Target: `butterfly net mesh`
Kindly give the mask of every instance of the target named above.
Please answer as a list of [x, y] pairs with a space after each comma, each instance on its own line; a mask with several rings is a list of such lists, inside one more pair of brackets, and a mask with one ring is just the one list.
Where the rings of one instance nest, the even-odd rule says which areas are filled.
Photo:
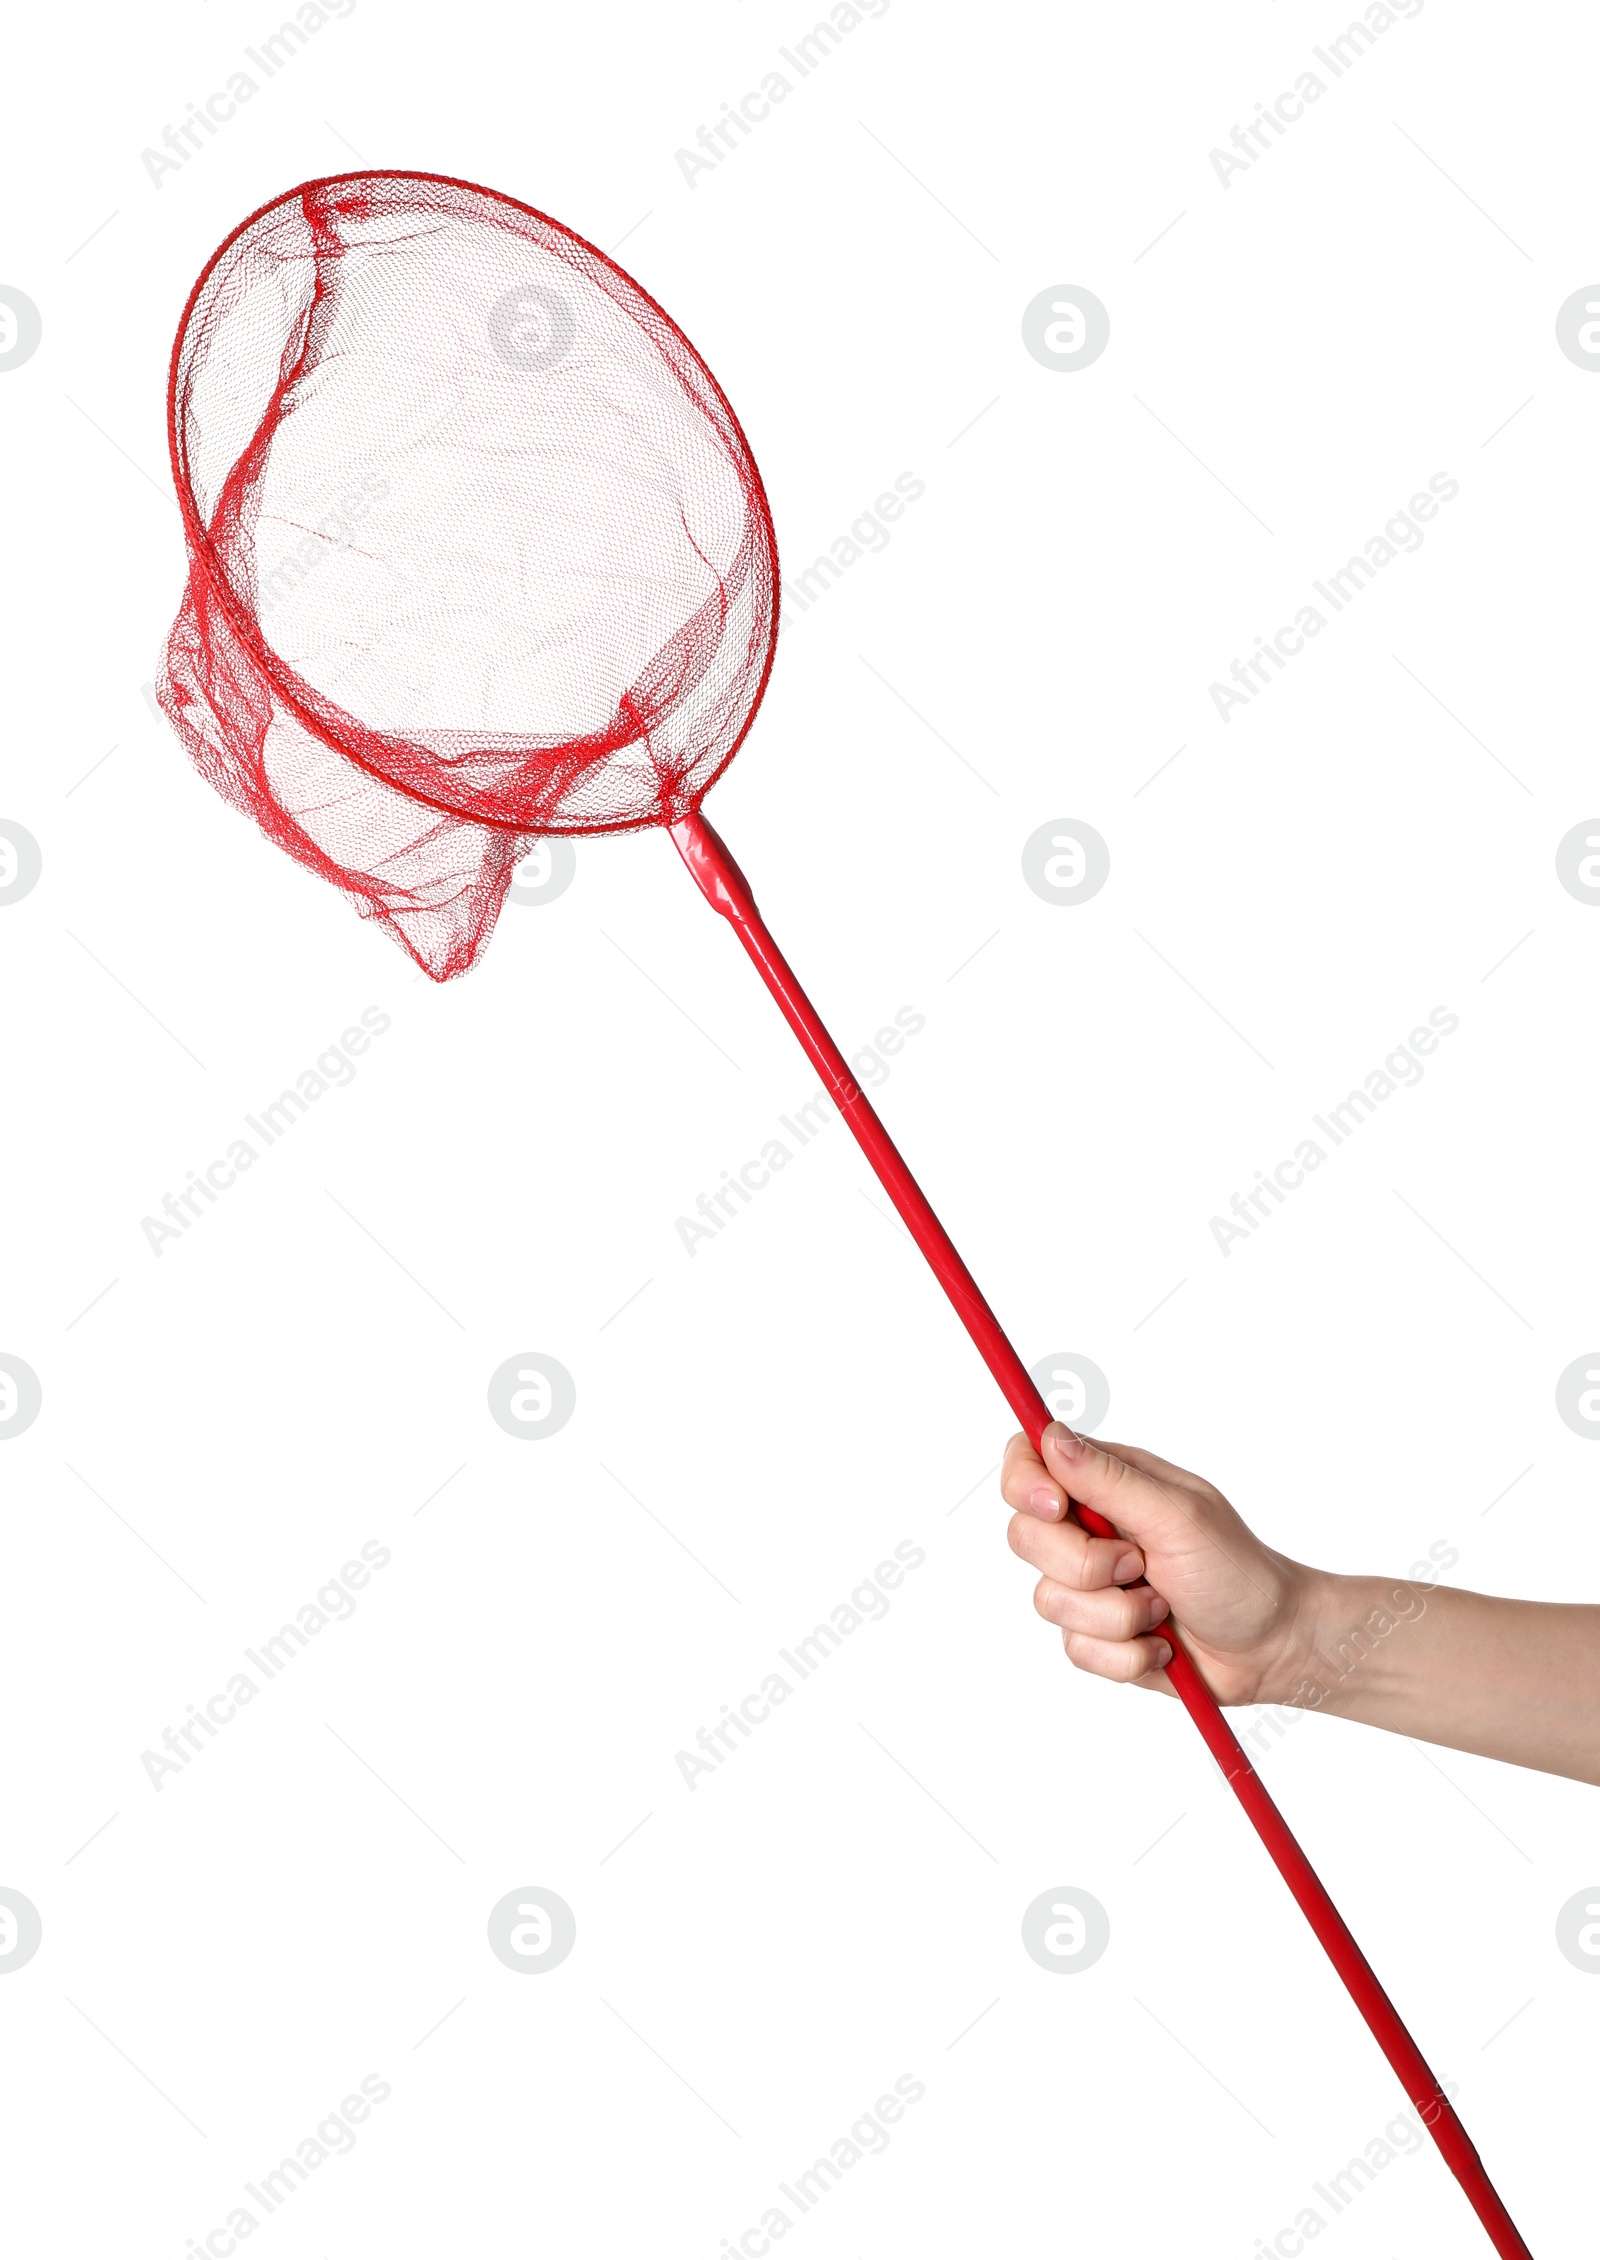
[[765, 494], [741, 430], [715, 380], [669, 317], [599, 252], [540, 214], [463, 183], [384, 175], [311, 183], [263, 209], [225, 244], [198, 284], [174, 349], [170, 408], [172, 457], [189, 552], [189, 584], [167, 647], [158, 695], [201, 773], [275, 841], [383, 923], [435, 979], [465, 971], [489, 936], [515, 865], [538, 837], [670, 824], [690, 812], [738, 747], [765, 687], [776, 617], [776, 558]]

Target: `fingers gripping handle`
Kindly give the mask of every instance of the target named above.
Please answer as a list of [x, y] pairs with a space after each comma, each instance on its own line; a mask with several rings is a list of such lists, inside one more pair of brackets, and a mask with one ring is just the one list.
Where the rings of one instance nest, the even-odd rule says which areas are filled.
[[[1023, 1430], [1037, 1449], [1051, 1417], [1047, 1405], [883, 1125], [765, 926], [744, 875], [699, 811], [670, 827], [674, 843], [709, 904], [729, 921], [978, 1348]], [[1528, 2249], [1495, 2191], [1458, 2117], [1243, 1750], [1169, 1620], [1162, 1628], [1174, 1651], [1166, 1674], [1472, 2205], [1502, 2260], [1532, 2260]], [[1070, 1509], [1094, 1536], [1117, 1536], [1109, 1520], [1073, 1501]]]

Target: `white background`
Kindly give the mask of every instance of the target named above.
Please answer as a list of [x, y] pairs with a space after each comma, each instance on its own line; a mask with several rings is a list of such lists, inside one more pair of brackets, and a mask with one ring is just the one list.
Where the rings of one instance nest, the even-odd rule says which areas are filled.
[[[660, 836], [586, 844], [560, 901], [507, 912], [480, 968], [443, 990], [204, 788], [145, 699], [183, 578], [162, 433], [167, 352], [192, 277], [238, 219], [297, 180], [370, 161], [484, 180], [612, 247], [704, 351], [750, 432], [792, 571], [909, 470], [926, 496], [784, 636], [764, 714], [710, 810], [847, 1050], [906, 1005], [927, 1017], [880, 1092], [883, 1112], [1026, 1356], [1079, 1351], [1110, 1377], [1108, 1429], [1205, 1471], [1274, 1544], [1335, 1568], [1394, 1571], [1446, 1540], [1463, 1584], [1555, 1598], [1595, 1595], [1597, 1447], [1557, 1417], [1556, 1376], [1595, 1345], [1593, 997], [1600, 914], [1557, 884], [1556, 842], [1594, 812], [1595, 375], [1558, 351], [1556, 309], [1593, 279], [1595, 31], [1582, 10], [1429, 5], [1388, 31], [1249, 169], [1221, 184], [1208, 157], [1350, 20], [1309, 4], [992, 11], [892, 0], [692, 189], [674, 156], [815, 20], [780, 0], [496, 11], [358, 0], [159, 188], [140, 159], [279, 19], [238, 0], [33, 15], [11, 33], [2, 280], [41, 308], [41, 349], [2, 377], [8, 687], [2, 815], [41, 842], [43, 879], [0, 915], [10, 1100], [1, 1346], [40, 1375], [43, 1413], [4, 1450], [5, 1883], [40, 1908], [43, 1947], [4, 1983], [3, 2116], [22, 2250], [179, 2260], [368, 2073], [393, 2087], [360, 2135], [256, 2230], [273, 2255], [720, 2253], [902, 2073], [927, 2094], [784, 2242], [805, 2255], [1129, 2251], [1143, 2236], [1244, 2260], [1400, 2110], [1397, 2087], [1179, 1710], [1072, 1675], [1006, 1547], [993, 1478], [1009, 1417], [837, 1123], [692, 1260], [673, 1224], [815, 1087], [783, 1024]], [[1556, 1949], [1555, 1913], [1600, 1872], [1591, 1789], [1309, 1718], [1262, 1765], [1541, 2255], [1579, 2250], [1597, 1991]], [[927, 1561], [790, 1703], [691, 1793], [675, 1753], [906, 1538]], [[1438, 1005], [1460, 1030], [1250, 1241], [1223, 1257], [1207, 1224]], [[140, 1758], [369, 1539], [393, 1553], [360, 1602], [159, 1791]], [[158, 1258], [140, 1224], [371, 1004], [394, 1025], [303, 1123]], [[1207, 691], [1439, 471], [1461, 492], [1324, 634], [1225, 725]], [[1432, 2152], [1389, 2165], [1315, 2249], [1474, 2256], [1488, 2246]], [[487, 1910], [526, 1883], [571, 1904], [578, 1945], [559, 1970], [525, 1976], [489, 1954]], [[488, 1418], [488, 1374], [531, 1349], [571, 1370], [578, 1409], [558, 1436], [519, 1441]], [[1112, 875], [1092, 903], [1054, 908], [1023, 885], [1021, 843], [1060, 817], [1104, 834]], [[1078, 1976], [1024, 1956], [1021, 1910], [1058, 1884], [1104, 1902], [1111, 1947]], [[1077, 374], [1029, 358], [1022, 308], [1061, 282], [1105, 301], [1110, 347]]]

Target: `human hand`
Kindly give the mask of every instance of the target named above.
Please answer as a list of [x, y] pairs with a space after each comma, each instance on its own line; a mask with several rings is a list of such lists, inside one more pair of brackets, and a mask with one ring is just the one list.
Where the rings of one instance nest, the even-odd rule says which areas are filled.
[[[1212, 1484], [1136, 1446], [1094, 1443], [1054, 1421], [1044, 1433], [1042, 1458], [1020, 1434], [1008, 1445], [1002, 1470], [1002, 1495], [1015, 1511], [1007, 1535], [1014, 1552], [1042, 1573], [1033, 1598], [1038, 1613], [1061, 1629], [1066, 1653], [1076, 1667], [1108, 1678], [1172, 1693], [1165, 1671], [1173, 1650], [1161, 1627], [1174, 1627], [1220, 1704], [1287, 1703], [1302, 1685], [1314, 1659], [1318, 1574], [1264, 1546]], [[1121, 1535], [1098, 1539], [1065, 1517], [1068, 1497], [1106, 1517]]]

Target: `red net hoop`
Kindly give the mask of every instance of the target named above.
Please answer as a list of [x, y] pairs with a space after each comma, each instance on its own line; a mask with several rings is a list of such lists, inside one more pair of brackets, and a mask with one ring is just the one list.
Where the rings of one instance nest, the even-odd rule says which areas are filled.
[[541, 213], [479, 187], [435, 176], [381, 172], [310, 182], [263, 207], [224, 242], [190, 294], [172, 356], [168, 433], [189, 555], [189, 580], [157, 693], [202, 775], [279, 845], [341, 889], [441, 981], [470, 967], [492, 929], [514, 866], [536, 837], [668, 825], [691, 813], [742, 742], [768, 681], [777, 611], [777, 557], [770, 512], [746, 439], [716, 380], [671, 318], [604, 254]]

